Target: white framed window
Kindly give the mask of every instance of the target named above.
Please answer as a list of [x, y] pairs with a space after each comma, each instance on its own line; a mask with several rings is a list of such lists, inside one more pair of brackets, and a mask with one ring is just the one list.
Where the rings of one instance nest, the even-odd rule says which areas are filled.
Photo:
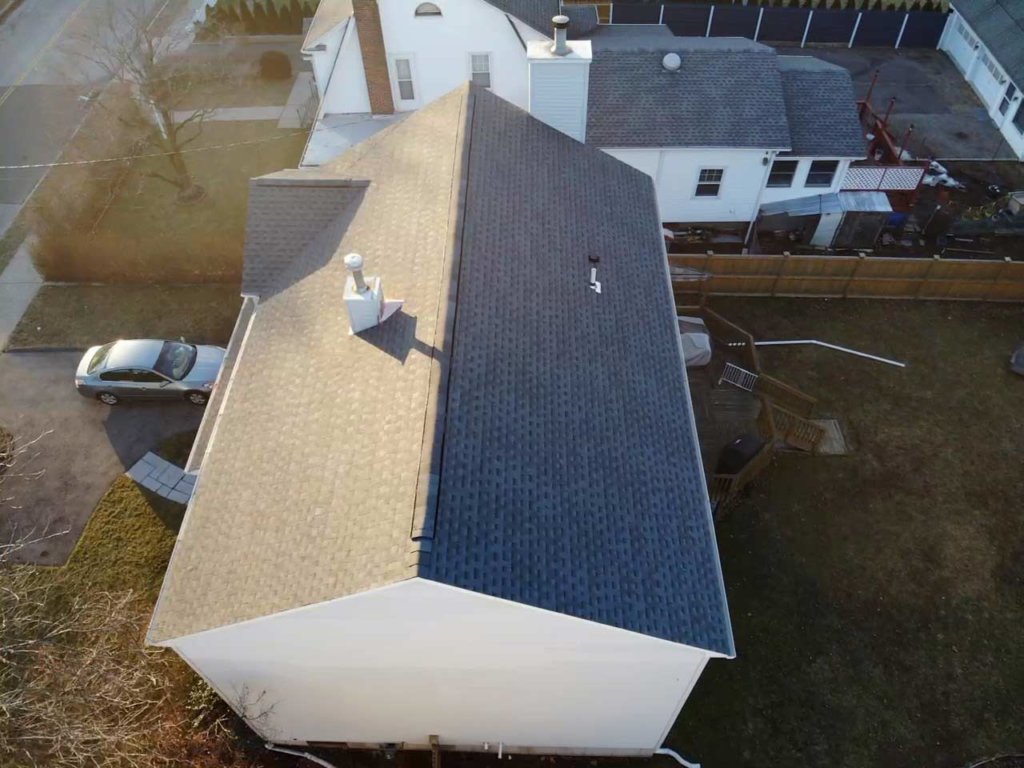
[[1017, 89], [1013, 82], [1008, 84], [999, 104], [999, 113], [1005, 116], [1013, 100], [1017, 94]]
[[470, 53], [470, 79], [475, 84], [487, 88], [491, 87], [490, 57], [490, 53]]
[[397, 90], [399, 98], [403, 101], [414, 101], [416, 97], [413, 76], [412, 59], [397, 56], [394, 60], [394, 72]]
[[805, 182], [805, 186], [810, 187], [831, 187], [838, 165], [838, 161], [829, 160], [827, 161], [813, 161], [810, 166]]
[[795, 160], [790, 160], [778, 159], [773, 162], [767, 182], [767, 187], [782, 188], [787, 188], [792, 186], [798, 166], [799, 161]]
[[695, 197], [718, 197], [722, 181], [724, 174], [724, 169], [716, 168], [705, 168], [700, 170], [695, 191]]

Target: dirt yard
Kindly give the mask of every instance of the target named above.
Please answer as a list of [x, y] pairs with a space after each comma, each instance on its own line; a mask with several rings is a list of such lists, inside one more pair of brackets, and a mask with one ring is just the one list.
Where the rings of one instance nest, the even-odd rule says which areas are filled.
[[716, 299], [713, 308], [752, 332], [757, 339], [816, 338], [909, 362], [903, 370], [812, 347], [763, 350], [764, 369], [820, 398], [820, 414], [839, 418], [856, 450], [846, 457], [784, 456], [717, 527], [739, 658], [710, 664], [668, 742], [708, 766], [787, 765], [907, 768], [963, 766], [982, 756], [1024, 751], [1024, 644], [1019, 639], [1024, 620], [1024, 468], [1024, 380], [1007, 372], [1007, 358], [1014, 344], [1024, 339], [1024, 308], [1014, 305], [796, 300]]

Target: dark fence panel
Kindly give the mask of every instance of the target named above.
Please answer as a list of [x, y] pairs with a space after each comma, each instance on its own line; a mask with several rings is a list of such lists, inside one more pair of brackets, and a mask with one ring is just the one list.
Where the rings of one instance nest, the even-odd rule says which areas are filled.
[[612, 21], [616, 24], [658, 24], [661, 16], [661, 6], [656, 4], [632, 5], [621, 3], [614, 3], [612, 14]]
[[898, 38], [905, 14], [889, 11], [863, 11], [854, 44], [859, 47], [866, 46], [893, 47]]
[[755, 6], [743, 6], [739, 5], [733, 6], [719, 5], [715, 7], [711, 29], [711, 36], [736, 37], [744, 37], [752, 39], [756, 30], [759, 13], [759, 8]]
[[759, 36], [759, 41], [778, 42], [798, 42], [802, 40], [809, 10], [800, 8], [781, 8], [763, 7], [763, 14]]
[[[705, 36], [710, 12], [709, 8], [705, 6], [667, 5], [664, 8], [664, 22], [676, 36]], [[616, 5], [616, 19], [618, 11]]]
[[857, 10], [829, 10], [824, 12], [815, 11], [808, 32], [807, 43], [848, 43], [856, 22]]
[[944, 27], [947, 16], [943, 13], [915, 11], [911, 11], [908, 15], [907, 23], [900, 44], [901, 48], [915, 47], [936, 49]]

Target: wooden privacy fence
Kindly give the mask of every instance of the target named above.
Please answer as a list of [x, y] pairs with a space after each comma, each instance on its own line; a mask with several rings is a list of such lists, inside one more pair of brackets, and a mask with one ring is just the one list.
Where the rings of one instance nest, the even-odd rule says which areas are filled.
[[704, 255], [670, 254], [669, 259], [675, 290], [681, 301], [689, 301], [692, 295], [707, 295], [972, 300], [1011, 302], [1024, 302], [1024, 262], [949, 259], [936, 256], [932, 258], [896, 258], [861, 256], [793, 255]]

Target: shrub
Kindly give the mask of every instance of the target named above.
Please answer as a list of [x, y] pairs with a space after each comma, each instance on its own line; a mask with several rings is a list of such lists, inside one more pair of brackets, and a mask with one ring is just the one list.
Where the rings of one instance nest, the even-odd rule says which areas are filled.
[[260, 77], [264, 79], [275, 80], [283, 80], [290, 79], [292, 75], [292, 71], [291, 62], [287, 54], [279, 51], [267, 51], [261, 55], [259, 61]]

